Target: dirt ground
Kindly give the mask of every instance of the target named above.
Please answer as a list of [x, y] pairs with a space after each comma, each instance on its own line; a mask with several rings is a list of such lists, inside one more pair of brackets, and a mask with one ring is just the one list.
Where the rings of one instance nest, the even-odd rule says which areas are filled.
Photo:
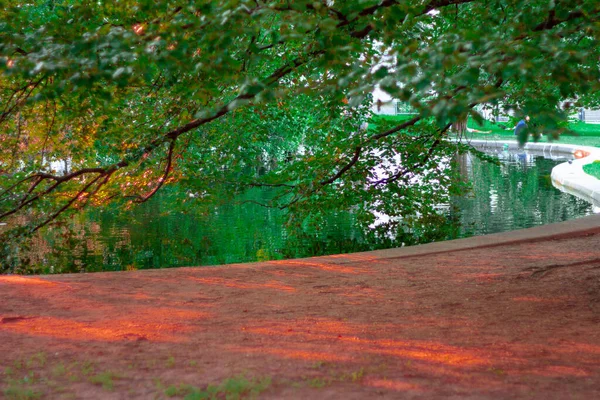
[[406, 257], [394, 257], [378, 252], [228, 266], [36, 277], [0, 276], [0, 395], [9, 398], [155, 399], [211, 396], [215, 398], [316, 399], [600, 399], [600, 228], [596, 234]]

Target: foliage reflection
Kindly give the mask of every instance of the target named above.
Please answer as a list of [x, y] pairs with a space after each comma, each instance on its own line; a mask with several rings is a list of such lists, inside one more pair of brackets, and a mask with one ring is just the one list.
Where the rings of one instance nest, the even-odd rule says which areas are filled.
[[469, 154], [457, 156], [458, 167], [464, 180], [472, 183], [473, 189], [469, 196], [452, 198], [449, 204], [439, 205], [438, 213], [422, 217], [417, 226], [408, 231], [399, 224], [394, 232], [379, 226], [362, 226], [356, 215], [343, 211], [328, 214], [319, 226], [303, 225], [300, 230], [287, 227], [285, 211], [261, 207], [257, 205], [274, 194], [269, 190], [253, 189], [233, 202], [210, 208], [199, 207], [197, 199], [170, 187], [151, 201], [131, 209], [90, 210], [61, 225], [49, 227], [34, 238], [20, 266], [13, 271], [24, 273], [51, 273], [129, 270], [273, 260], [362, 251], [431, 242], [511, 230], [562, 221], [590, 214], [592, 205], [552, 188], [549, 175], [556, 161], [524, 154], [500, 154], [501, 164], [484, 162]]

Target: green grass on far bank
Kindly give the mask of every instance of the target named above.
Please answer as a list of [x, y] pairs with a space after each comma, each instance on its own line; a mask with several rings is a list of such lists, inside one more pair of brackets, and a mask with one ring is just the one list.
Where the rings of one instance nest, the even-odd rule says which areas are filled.
[[[600, 147], [600, 124], [591, 124], [577, 121], [569, 123], [568, 127], [573, 133], [561, 135], [560, 139], [554, 139], [543, 136], [537, 141], [544, 143], [551, 142], [596, 147]], [[485, 132], [487, 133], [473, 132], [468, 132], [464, 134], [465, 139], [500, 140], [512, 141], [516, 140], [511, 123], [493, 123], [485, 120], [482, 126], [471, 119], [468, 123], [469, 128]], [[369, 128], [376, 130], [378, 126], [386, 122], [400, 123], [414, 117], [411, 115], [375, 115], [369, 125]]]
[[396, 124], [401, 123], [410, 119], [414, 117], [414, 115], [377, 115], [373, 115], [373, 116], [369, 122], [369, 131], [377, 131], [379, 127], [388, 123], [392, 123]]
[[598, 179], [600, 179], [600, 160], [597, 160], [592, 163], [583, 166], [583, 168], [584, 172]]
[[[600, 147], [600, 124], [591, 124], [580, 122], [570, 122], [567, 127], [574, 133], [565, 134], [561, 135], [557, 140], [544, 135], [539, 138], [537, 142], [545, 143], [552, 142], [556, 143], [573, 144], [595, 147]], [[485, 121], [482, 127], [474, 121], [470, 120], [467, 127], [481, 131], [492, 131], [488, 133], [472, 132], [467, 132], [464, 136], [468, 139], [505, 140], [510, 141], [516, 140], [513, 130], [509, 123], [493, 123], [489, 121]]]
[[569, 124], [569, 129], [570, 129], [576, 132], [578, 136], [583, 136], [600, 137], [600, 124], [594, 124], [582, 122], [574, 122]]

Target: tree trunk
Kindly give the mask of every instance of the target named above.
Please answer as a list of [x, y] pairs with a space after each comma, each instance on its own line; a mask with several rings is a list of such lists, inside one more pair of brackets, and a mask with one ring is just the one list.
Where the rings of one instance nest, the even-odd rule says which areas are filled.
[[463, 134], [466, 132], [468, 116], [463, 116], [465, 117], [461, 117], [454, 122], [452, 126], [452, 131], [459, 134]]

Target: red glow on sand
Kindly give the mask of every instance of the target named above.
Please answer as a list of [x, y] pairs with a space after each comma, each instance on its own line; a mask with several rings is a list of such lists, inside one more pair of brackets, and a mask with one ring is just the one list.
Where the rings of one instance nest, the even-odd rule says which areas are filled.
[[8, 276], [0, 276], [0, 283], [10, 283], [15, 284], [32, 285], [55, 286], [58, 284], [56, 283], [47, 281], [42, 279], [36, 278], [25, 277], [23, 276], [12, 275]]
[[65, 319], [49, 317], [40, 317], [19, 321], [9, 324], [0, 325], [0, 330], [4, 330], [27, 335], [43, 336], [80, 341], [99, 341], [112, 342], [135, 339], [150, 340], [164, 342], [179, 342], [183, 339], [174, 333], [186, 333], [190, 328], [178, 324], [152, 323], [123, 320], [106, 321], [97, 323], [86, 323]]
[[422, 388], [418, 385], [400, 381], [395, 380], [381, 379], [368, 379], [365, 381], [365, 385], [373, 387], [382, 388], [390, 390], [399, 391], [406, 391], [410, 390], [415, 391], [422, 391]]
[[364, 254], [357, 253], [353, 254], [339, 254], [329, 255], [322, 258], [329, 259], [339, 259], [350, 262], [359, 262], [357, 261], [373, 263], [381, 261], [380, 259], [369, 254]]
[[307, 274], [297, 273], [295, 273], [288, 270], [286, 271], [273, 270], [275, 271], [264, 271], [264, 273], [272, 274], [273, 275], [283, 277], [289, 277], [306, 278], [311, 276]]
[[185, 340], [185, 334], [192, 330], [192, 325], [199, 320], [205, 320], [213, 315], [208, 313], [191, 310], [166, 307], [127, 307], [126, 311], [131, 309], [131, 318], [124, 317], [96, 319], [90, 322], [82, 322], [76, 320], [41, 316], [24, 318], [7, 324], [0, 324], [0, 330], [35, 336], [43, 336], [80, 341], [100, 341], [111, 342], [133, 340], [149, 340], [163, 342], [180, 342]]
[[248, 290], [253, 289], [272, 289], [285, 292], [295, 292], [296, 290], [294, 287], [288, 286], [281, 283], [277, 281], [269, 281], [265, 283], [258, 283], [244, 282], [237, 280], [233, 279], [219, 278], [214, 277], [208, 278], [196, 278], [190, 277], [189, 279], [205, 284], [212, 285], [216, 285], [239, 289], [244, 289]]
[[148, 307], [137, 315], [148, 321], [159, 322], [162, 320], [166, 320], [170, 322], [181, 321], [181, 322], [208, 318], [211, 315], [208, 313], [191, 310], [180, 309], [165, 307]]
[[[436, 344], [432, 343], [421, 350], [402, 348], [374, 350], [371, 352], [382, 354], [411, 359], [438, 363], [440, 364], [458, 366], [468, 366], [489, 364], [489, 360], [477, 356], [466, 350], [456, 349], [451, 352], [438, 349]], [[410, 347], [411, 345], [407, 343], [398, 342], [397, 346], [402, 347]]]
[[444, 345], [440, 343], [428, 341], [377, 339], [365, 339], [358, 336], [359, 332], [346, 324], [333, 321], [325, 323], [317, 321], [303, 326], [282, 325], [274, 327], [266, 327], [244, 328], [249, 333], [267, 336], [278, 336], [282, 337], [289, 336], [298, 337], [300, 342], [329, 341], [335, 341], [339, 343], [343, 343], [346, 348], [345, 353], [351, 352], [387, 355], [403, 358], [430, 362], [439, 364], [457, 366], [467, 366], [486, 365], [490, 363], [489, 359], [480, 355], [477, 351], [453, 346]]
[[373, 272], [367, 268], [347, 267], [343, 266], [334, 264], [320, 263], [301, 261], [285, 260], [287, 261], [274, 261], [269, 263], [280, 266], [291, 266], [297, 268], [316, 268], [325, 271], [340, 273], [351, 274], [365, 274]]

